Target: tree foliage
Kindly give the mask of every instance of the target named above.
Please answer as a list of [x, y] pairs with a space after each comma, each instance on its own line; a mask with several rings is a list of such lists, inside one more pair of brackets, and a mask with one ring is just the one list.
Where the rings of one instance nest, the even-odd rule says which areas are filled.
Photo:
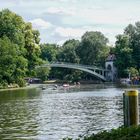
[[71, 39], [73, 40], [70, 40], [66, 41], [60, 49], [59, 52], [58, 56], [57, 54], [58, 61], [64, 62], [77, 63], [78, 64], [80, 60], [76, 52], [76, 50], [79, 45], [79, 41], [77, 40]]
[[24, 35], [25, 33], [25, 46], [24, 46], [26, 49], [26, 57], [28, 60], [28, 65], [29, 73], [27, 74], [32, 75], [36, 75], [33, 72], [36, 65], [39, 65], [41, 63], [41, 59], [39, 57], [41, 53], [40, 47], [39, 44], [39, 35], [40, 35], [38, 31], [32, 29], [32, 27], [31, 23], [26, 23], [25, 26]]
[[[138, 73], [140, 66], [140, 22], [136, 22], [135, 25], [130, 24], [125, 28], [124, 33], [125, 34], [117, 36], [116, 47], [115, 46], [115, 51], [117, 58], [116, 64], [118, 69], [119, 76], [122, 77], [128, 77], [128, 71], [134, 73], [134, 68], [135, 70], [135, 72]], [[131, 74], [131, 76], [134, 75], [136, 74]]]
[[52, 62], [56, 61], [56, 57], [58, 53], [58, 49], [59, 49], [56, 44], [41, 44], [41, 57], [42, 59], [47, 61]]
[[133, 51], [132, 50], [132, 55], [134, 62], [135, 65], [138, 70], [140, 67], [140, 22], [136, 22], [135, 25], [131, 25], [131, 24], [127, 26], [125, 30], [125, 34], [129, 36], [130, 38], [130, 46], [129, 46]]
[[[139, 140], [140, 138], [140, 126], [132, 126], [130, 127], [120, 127], [116, 129], [113, 129], [109, 131], [103, 131], [96, 134], [93, 134], [89, 136], [85, 136], [81, 138], [81, 137], [74, 140], [81, 140], [81, 139], [86, 140]], [[65, 138], [62, 140], [73, 140], [72, 138]]]
[[77, 50], [77, 52], [80, 58], [80, 62], [81, 64], [94, 65], [104, 65], [104, 62], [107, 55], [108, 55], [109, 49], [107, 46], [108, 40], [101, 32], [96, 32], [90, 31], [92, 32], [87, 32], [82, 36], [80, 44]]
[[23, 56], [19, 56], [17, 52], [19, 51], [17, 50], [19, 50], [17, 45], [11, 42], [9, 38], [5, 36], [1, 38], [0, 39], [0, 51], [1, 49], [0, 56], [1, 56], [0, 59], [0, 82], [5, 81], [7, 83], [13, 83], [11, 82], [15, 81], [15, 83], [18, 78], [22, 78], [26, 75], [27, 65], [27, 58], [26, 60]]
[[125, 70], [128, 69], [130, 66], [131, 68], [132, 62], [133, 64], [132, 59], [132, 54], [131, 56], [132, 50], [129, 46], [129, 37], [126, 35], [118, 35], [117, 38], [115, 52], [117, 60], [115, 63], [117, 68], [118, 68], [118, 73], [119, 77], [126, 77], [128, 76], [128, 72]]
[[41, 52], [39, 44], [40, 39], [39, 38], [39, 33], [37, 30], [33, 30], [31, 23], [26, 23], [22, 18], [22, 17], [14, 13], [7, 9], [3, 9], [5, 10], [0, 11], [0, 50], [1, 54], [0, 61], [0, 83], [3, 83], [4, 80], [7, 84], [15, 82], [21, 84], [19, 85], [23, 85], [23, 78], [27, 76], [28, 75], [29, 76], [36, 75], [35, 70], [34, 71], [35, 66], [40, 64], [42, 63], [42, 59], [40, 57]]

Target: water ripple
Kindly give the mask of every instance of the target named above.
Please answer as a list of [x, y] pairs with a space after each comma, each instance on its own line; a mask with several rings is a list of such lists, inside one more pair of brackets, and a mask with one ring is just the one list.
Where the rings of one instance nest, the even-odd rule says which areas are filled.
[[0, 118], [0, 139], [8, 139], [12, 140], [19, 139], [26, 139], [55, 140], [60, 139], [67, 136], [75, 138], [79, 135], [87, 134], [96, 133], [102, 130], [106, 130], [114, 128], [121, 126], [123, 122], [122, 109], [122, 90], [112, 87], [106, 87], [98, 89], [94, 88], [94, 86], [92, 87], [88, 88], [89, 87], [83, 87], [76, 89], [61, 90], [56, 92], [51, 91], [51, 94], [49, 91], [31, 90], [17, 92], [9, 93], [4, 93], [0, 94], [0, 111], [1, 109]]

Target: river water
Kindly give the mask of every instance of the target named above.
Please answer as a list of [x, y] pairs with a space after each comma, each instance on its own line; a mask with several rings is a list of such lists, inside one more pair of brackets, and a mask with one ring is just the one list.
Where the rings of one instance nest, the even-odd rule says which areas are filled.
[[45, 91], [39, 88], [31, 89], [20, 90], [10, 91], [1, 91], [0, 94], [0, 139], [18, 140], [20, 139], [57, 140], [61, 139], [68, 136], [74, 138], [80, 137], [101, 131], [119, 127], [119, 126], [123, 125], [123, 113], [122, 94], [124, 89], [111, 85], [83, 85], [69, 88], [59, 88], [54, 90], [49, 86]]

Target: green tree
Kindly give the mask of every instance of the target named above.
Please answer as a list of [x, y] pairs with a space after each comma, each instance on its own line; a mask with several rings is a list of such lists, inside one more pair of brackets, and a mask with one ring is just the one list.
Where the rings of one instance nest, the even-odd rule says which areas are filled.
[[35, 70], [34, 70], [36, 65], [42, 64], [42, 60], [40, 58], [41, 52], [39, 44], [39, 32], [35, 30], [32, 29], [32, 24], [30, 23], [26, 23], [25, 26], [24, 35], [25, 33], [25, 46], [24, 46], [26, 49], [26, 56], [25, 56], [28, 60], [28, 69], [29, 71], [28, 75], [30, 75], [35, 76], [36, 74], [35, 75]]
[[117, 38], [116, 44], [115, 48], [116, 60], [115, 64], [118, 70], [118, 73], [119, 77], [128, 77], [128, 74], [126, 70], [130, 67], [131, 67], [133, 62], [132, 55], [132, 50], [129, 46], [129, 36], [125, 35], [118, 35]]
[[105, 59], [109, 52], [109, 47], [107, 47], [108, 39], [100, 32], [96, 32], [90, 31], [92, 32], [87, 32], [82, 36], [80, 44], [78, 48], [77, 47], [77, 52], [80, 58], [80, 63], [90, 65], [100, 65], [104, 66], [104, 63]]
[[71, 39], [73, 40], [70, 40], [66, 41], [60, 49], [58, 56], [57, 55], [58, 61], [63, 62], [78, 63], [79, 63], [80, 60], [76, 52], [76, 50], [79, 45], [79, 41], [77, 40]]
[[128, 71], [132, 70], [132, 73], [136, 73], [134, 72], [134, 68], [137, 72], [138, 71], [140, 67], [140, 22], [136, 22], [135, 25], [130, 24], [125, 28], [124, 33], [125, 34], [117, 36], [116, 47], [115, 49], [117, 58], [116, 64], [118, 69], [119, 75], [120, 77], [124, 77], [128, 76]]
[[7, 36], [13, 43], [18, 45], [19, 47], [20, 45], [20, 49], [22, 52], [23, 53], [25, 52], [24, 45], [25, 44], [24, 39], [24, 34], [23, 32], [25, 27], [25, 23], [22, 18], [23, 17], [21, 17], [7, 9], [0, 11], [0, 38], [4, 36]]
[[[12, 82], [16, 82], [20, 84], [21, 85], [23, 85], [23, 79], [26, 75], [31, 76], [36, 75], [36, 71], [34, 70], [35, 66], [43, 63], [42, 59], [40, 57], [41, 52], [39, 44], [40, 39], [39, 36], [40, 35], [38, 31], [37, 30], [33, 30], [31, 23], [25, 23], [21, 16], [20, 16], [13, 12], [7, 9], [3, 9], [5, 10], [0, 11], [0, 45], [1, 43], [0, 49], [2, 54], [6, 54], [5, 56], [1, 55], [1, 65], [0, 69], [1, 75], [0, 77], [1, 81], [5, 81], [8, 83]], [[7, 67], [6, 71], [5, 69], [6, 65]]]
[[41, 58], [44, 60], [48, 60], [46, 61], [52, 62], [56, 61], [56, 57], [58, 53], [58, 49], [59, 50], [57, 45], [55, 44], [43, 44], [39, 45], [41, 46]]
[[49, 69], [44, 67], [39, 67], [41, 68], [37, 68], [36, 71], [36, 76], [42, 80], [43, 81], [47, 80], [48, 78], [48, 77], [50, 70]]
[[131, 24], [127, 26], [125, 30], [125, 34], [129, 36], [130, 40], [130, 47], [132, 50], [132, 57], [134, 61], [134, 63], [136, 67], [136, 69], [139, 69], [140, 67], [140, 22], [136, 22], [135, 25], [131, 25]]
[[139, 73], [137, 69], [133, 67], [131, 67], [127, 69], [127, 71], [130, 75], [131, 77], [135, 77], [139, 76]]
[[27, 66], [27, 60], [23, 57], [18, 55], [17, 50], [18, 52], [18, 46], [10, 41], [8, 38], [9, 37], [3, 36], [5, 37], [0, 38], [0, 51], [1, 49], [0, 56], [1, 54], [0, 60], [1, 64], [0, 62], [0, 82], [1, 84], [4, 80], [7, 83], [13, 83], [14, 81], [16, 82], [17, 77], [23, 78], [25, 75], [27, 68], [26, 70]]

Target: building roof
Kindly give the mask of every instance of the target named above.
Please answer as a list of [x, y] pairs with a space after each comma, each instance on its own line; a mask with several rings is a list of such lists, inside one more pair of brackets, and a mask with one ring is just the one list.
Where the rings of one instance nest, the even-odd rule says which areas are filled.
[[114, 54], [111, 54], [107, 57], [106, 61], [112, 61], [116, 60], [116, 56]]

